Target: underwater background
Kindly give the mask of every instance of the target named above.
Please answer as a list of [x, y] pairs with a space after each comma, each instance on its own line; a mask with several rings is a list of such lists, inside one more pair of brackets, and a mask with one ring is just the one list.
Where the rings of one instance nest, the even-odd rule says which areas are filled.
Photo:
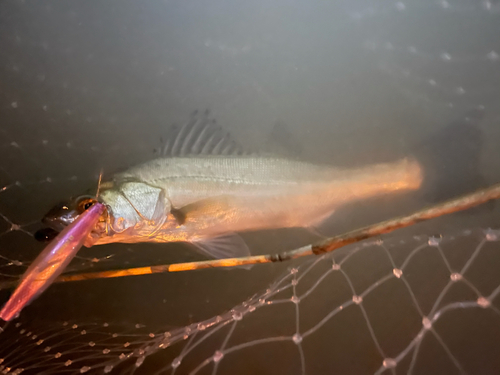
[[[2, 282], [16, 280], [45, 245], [32, 238], [48, 209], [62, 199], [96, 187], [101, 169], [105, 176], [157, 156], [173, 125], [185, 123], [194, 111], [209, 111], [212, 118], [248, 150], [284, 153], [306, 160], [351, 168], [417, 154], [424, 157], [435, 179], [425, 191], [384, 197], [342, 207], [321, 228], [321, 233], [330, 236], [390, 218], [500, 181], [500, 4], [496, 1], [369, 1], [365, 0], [309, 1], [73, 1], [1, 1], [0, 8], [0, 274]], [[0, 333], [0, 368], [4, 373], [61, 374], [73, 373], [202, 374], [374, 374], [491, 374], [499, 372], [500, 308], [498, 300], [500, 253], [498, 241], [499, 207], [492, 205], [432, 220], [325, 256], [279, 264], [263, 264], [248, 270], [210, 270], [55, 284]], [[83, 272], [203, 260], [189, 245], [175, 244], [116, 244], [82, 249], [68, 271]], [[266, 254], [297, 248], [319, 239], [304, 230], [278, 230], [243, 234], [253, 254]], [[3, 286], [0, 295], [3, 305], [12, 289]]]

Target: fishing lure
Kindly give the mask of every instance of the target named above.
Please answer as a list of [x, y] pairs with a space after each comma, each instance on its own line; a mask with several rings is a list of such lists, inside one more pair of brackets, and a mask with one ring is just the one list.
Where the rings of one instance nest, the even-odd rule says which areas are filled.
[[0, 318], [5, 321], [9, 321], [16, 317], [25, 306], [47, 289], [62, 272], [77, 253], [105, 210], [105, 206], [95, 200], [85, 212], [76, 219], [73, 223], [68, 226], [44, 249], [27, 270], [23, 276], [18, 286], [0, 312]]

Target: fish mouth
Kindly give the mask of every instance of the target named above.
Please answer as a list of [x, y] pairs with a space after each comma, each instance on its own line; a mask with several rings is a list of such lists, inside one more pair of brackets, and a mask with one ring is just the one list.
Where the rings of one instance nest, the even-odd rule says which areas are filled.
[[52, 229], [58, 232], [60, 232], [66, 227], [75, 221], [78, 216], [74, 217], [70, 218], [66, 217], [62, 217], [56, 218], [45, 217], [42, 219], [42, 223], [46, 225], [47, 227]]
[[[50, 242], [68, 226], [77, 220], [80, 215], [75, 215], [74, 212], [70, 215], [64, 215], [55, 217], [53, 216], [47, 215], [41, 220], [45, 227], [34, 233], [34, 238], [40, 242]], [[100, 220], [90, 232], [87, 237], [84, 244], [87, 248], [91, 246], [107, 233], [107, 210], [105, 210]]]
[[39, 242], [44, 242], [46, 243], [52, 241], [60, 232], [53, 229], [54, 228], [47, 227], [41, 229], [34, 233], [34, 238]]
[[43, 243], [51, 242], [63, 229], [74, 221], [76, 217], [71, 219], [68, 217], [61, 217], [55, 218], [46, 216], [42, 219], [42, 223], [46, 226], [34, 233], [34, 238], [39, 242], [45, 242]]

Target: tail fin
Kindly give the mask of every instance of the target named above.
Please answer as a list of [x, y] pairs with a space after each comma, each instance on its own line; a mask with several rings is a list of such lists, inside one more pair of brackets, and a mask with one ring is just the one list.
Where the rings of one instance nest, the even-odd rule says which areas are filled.
[[[424, 180], [421, 191], [424, 200], [428, 203], [437, 203], [487, 186], [487, 181], [480, 171], [480, 160], [484, 137], [480, 125], [484, 115], [484, 108], [480, 107], [469, 111], [461, 119], [453, 121], [415, 146], [413, 154], [420, 162], [424, 171]], [[494, 209], [494, 201], [480, 207], [479, 210]]]

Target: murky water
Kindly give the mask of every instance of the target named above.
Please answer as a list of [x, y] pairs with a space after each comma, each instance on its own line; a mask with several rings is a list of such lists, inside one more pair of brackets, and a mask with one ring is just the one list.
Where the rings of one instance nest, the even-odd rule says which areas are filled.
[[[3, 282], [17, 279], [44, 246], [32, 239], [42, 216], [57, 200], [95, 188], [101, 168], [106, 175], [153, 157], [174, 124], [184, 122], [195, 109], [208, 109], [221, 127], [228, 130], [238, 142], [253, 150], [286, 148], [307, 160], [343, 166], [357, 166], [419, 153], [435, 177], [425, 192], [387, 197], [342, 208], [319, 229], [324, 235], [331, 235], [417, 209], [429, 203], [497, 182], [499, 175], [500, 19], [498, 2], [446, 1], [373, 2], [365, 1], [302, 2], [290, 1], [239, 3], [217, 0], [213, 1], [119, 2], [1, 2], [0, 9], [0, 271]], [[497, 373], [500, 321], [498, 306], [498, 234], [486, 229], [499, 227], [497, 207], [490, 206], [476, 211], [437, 219], [325, 257], [230, 271], [212, 270], [57, 284], [23, 311], [0, 335], [1, 366], [5, 373], [128, 373], [264, 374], [383, 373]], [[74, 272], [145, 266], [204, 259], [188, 245], [105, 245], [82, 250], [69, 269]], [[243, 234], [255, 255], [297, 248], [318, 239], [313, 234], [296, 229]], [[0, 296], [5, 302], [11, 291], [3, 289]]]

